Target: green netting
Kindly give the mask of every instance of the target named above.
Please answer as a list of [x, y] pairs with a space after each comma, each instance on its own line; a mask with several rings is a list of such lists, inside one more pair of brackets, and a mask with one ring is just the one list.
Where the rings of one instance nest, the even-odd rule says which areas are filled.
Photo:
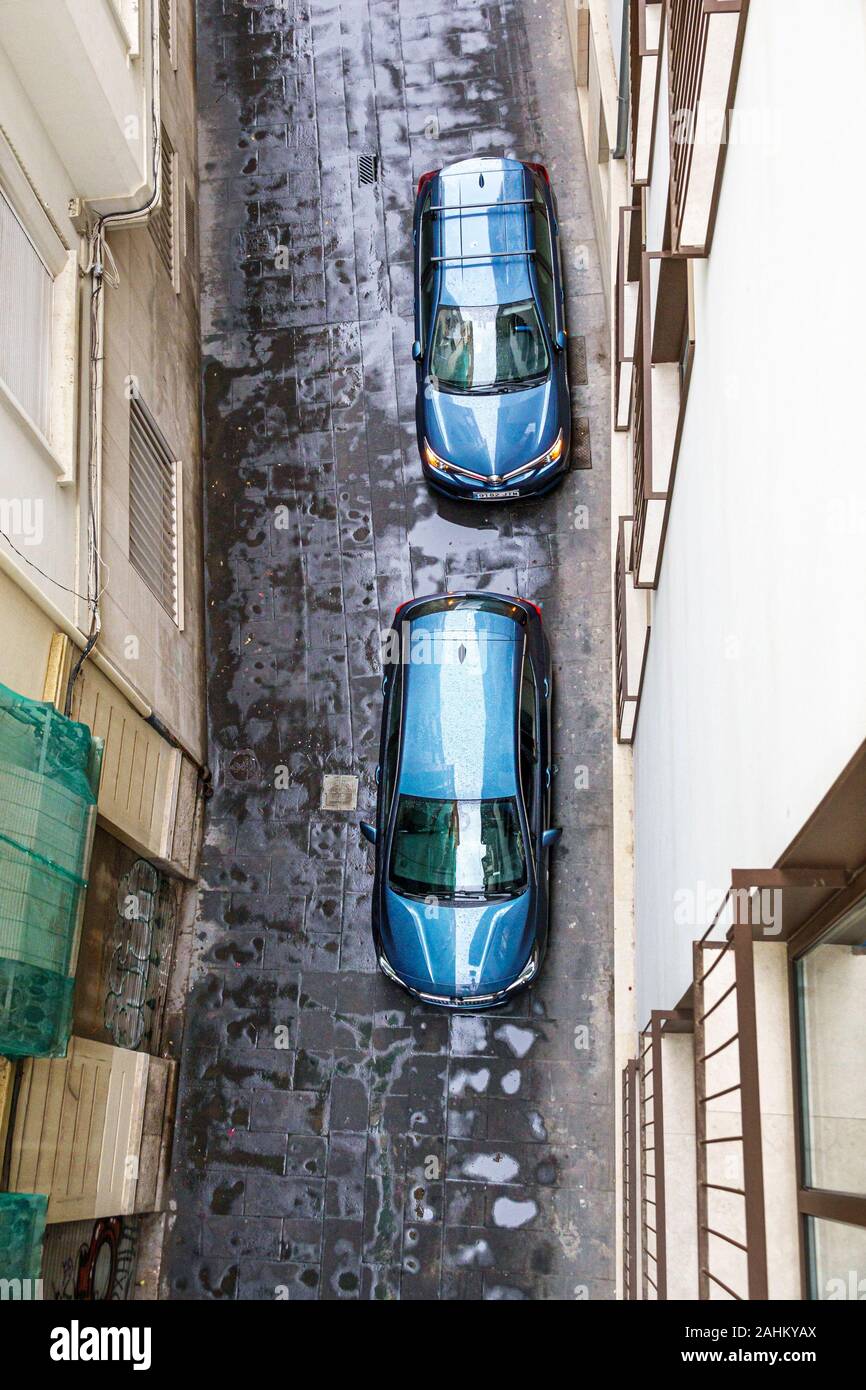
[[39, 703], [18, 695], [0, 684], [0, 1054], [11, 1056], [62, 1056], [70, 1033], [73, 988], [72, 953], [83, 898], [103, 745], [93, 738], [88, 727], [64, 717], [51, 703]]
[[[40, 1277], [42, 1258], [42, 1252], [48, 1197], [42, 1194], [20, 1194], [0, 1193], [0, 1281], [33, 1281]], [[4, 1282], [0, 1296], [23, 1297], [28, 1291], [12, 1288]]]

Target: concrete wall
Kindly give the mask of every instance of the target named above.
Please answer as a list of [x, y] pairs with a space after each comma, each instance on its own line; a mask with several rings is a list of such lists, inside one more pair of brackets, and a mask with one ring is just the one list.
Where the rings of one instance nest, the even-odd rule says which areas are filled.
[[[866, 127], [866, 20], [862, 4], [836, 5], [816, 23], [813, 5], [793, 0], [782, 9], [771, 0], [751, 0], [735, 109], [744, 128], [729, 147], [711, 256], [695, 265], [696, 335], [695, 359], [659, 588], [653, 605], [652, 636], [634, 754], [638, 1015], [676, 1003], [691, 979], [691, 940], [706, 925], [698, 907], [702, 886], [725, 888], [733, 868], [772, 865], [863, 739], [866, 710], [866, 567], [863, 563], [866, 485], [858, 408], [866, 364], [862, 325], [866, 291], [848, 252], [866, 209], [865, 189], [845, 176]], [[677, 894], [696, 893], [695, 920], [673, 922]], [[832, 113], [832, 139], [816, 111]]]

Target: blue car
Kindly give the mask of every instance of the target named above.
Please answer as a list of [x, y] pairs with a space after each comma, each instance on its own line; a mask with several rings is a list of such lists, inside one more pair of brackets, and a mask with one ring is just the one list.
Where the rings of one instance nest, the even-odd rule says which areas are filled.
[[555, 486], [569, 466], [571, 421], [557, 208], [547, 173], [543, 165], [490, 157], [468, 159], [420, 177], [414, 213], [416, 424], [424, 475], [436, 490], [455, 498], [487, 502], [545, 493]]
[[386, 668], [375, 824], [361, 823], [361, 832], [377, 848], [373, 900], [373, 937], [379, 965], [386, 975], [422, 1001], [452, 1009], [486, 1009], [504, 1003], [538, 976], [547, 941], [549, 851], [562, 832], [549, 827], [551, 678], [549, 648], [537, 607], [528, 601], [483, 591], [414, 599], [397, 610]]

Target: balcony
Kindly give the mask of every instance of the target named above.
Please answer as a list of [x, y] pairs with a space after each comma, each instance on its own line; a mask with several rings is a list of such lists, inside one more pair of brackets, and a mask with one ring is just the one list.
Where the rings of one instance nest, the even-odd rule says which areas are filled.
[[667, 35], [670, 70], [671, 230], [673, 250], [693, 255], [706, 255], [710, 246], [717, 204], [748, 4], [748, 0], [669, 0], [667, 8]]
[[640, 186], [649, 183], [651, 175], [652, 152], [659, 84], [659, 58], [662, 35], [664, 0], [632, 0], [630, 11], [630, 98], [631, 120], [631, 184]]
[[670, 500], [689, 385], [694, 345], [694, 326], [691, 281], [687, 260], [660, 253], [643, 253], [634, 356], [632, 442], [633, 472], [633, 527], [631, 563], [635, 587], [655, 588], [658, 582]]
[[634, 587], [630, 567], [633, 522], [631, 517], [620, 517], [615, 559], [614, 590], [615, 660], [618, 741], [629, 744], [633, 741], [644, 675], [650, 630], [648, 621], [646, 596]]
[[[696, 1256], [696, 1188], [693, 1019], [690, 1010], [654, 1011], [640, 1036], [637, 1063], [639, 1078], [638, 1132], [640, 1136], [641, 1246], [643, 1261], [643, 1298], [649, 1300], [691, 1300], [697, 1297]], [[675, 1252], [675, 1260], [667, 1260], [668, 1247]]]
[[616, 365], [614, 381], [615, 401], [615, 429], [622, 432], [628, 429], [631, 417], [632, 379], [638, 305], [642, 239], [642, 208], [638, 205], [620, 208], [614, 312], [615, 316]]
[[30, 101], [40, 124], [69, 174], [77, 195], [107, 211], [133, 205], [152, 176], [154, 125], [153, 114], [154, 82], [152, 41], [153, 0], [29, 0], [26, 5], [16, 0], [0, 0], [0, 43], [20, 85], [20, 101]]

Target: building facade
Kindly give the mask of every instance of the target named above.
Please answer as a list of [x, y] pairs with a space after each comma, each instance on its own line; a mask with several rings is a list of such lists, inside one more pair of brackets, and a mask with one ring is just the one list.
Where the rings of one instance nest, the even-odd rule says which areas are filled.
[[[0, 1233], [28, 1204], [37, 1214], [29, 1245], [44, 1243], [44, 1268], [61, 1269], [64, 1243], [111, 1253], [112, 1281], [132, 1248], [135, 1216], [162, 1210], [175, 1082], [168, 990], [196, 871], [205, 765], [196, 174], [194, 5], [186, 0], [0, 0], [0, 774], [5, 794], [0, 840], [0, 967], [7, 993], [0, 1014]], [[0, 1254], [18, 1248], [0, 1235]]]
[[[866, 491], [853, 411], [865, 362], [856, 307], [865, 294], [843, 251], [863, 197], [845, 178], [849, 150], [866, 127], [866, 7], [846, 0], [821, 12], [794, 0], [565, 0], [600, 245], [607, 250], [607, 293], [612, 349], [612, 474], [617, 1003], [620, 1097], [618, 1190], [621, 1296], [654, 1298], [863, 1298], [866, 1294], [866, 1090], [861, 1066], [866, 943], [866, 574], [861, 557]], [[814, 114], [825, 100], [845, 138], [832, 142]]]

